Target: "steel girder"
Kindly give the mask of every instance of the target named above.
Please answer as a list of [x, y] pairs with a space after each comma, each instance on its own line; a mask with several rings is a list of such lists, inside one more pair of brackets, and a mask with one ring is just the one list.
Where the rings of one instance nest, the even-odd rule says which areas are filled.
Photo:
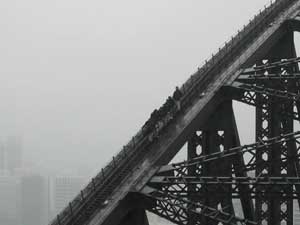
[[[217, 151], [209, 152], [204, 151], [206, 140], [205, 136], [209, 135], [205, 129], [197, 132], [193, 135], [188, 143], [188, 161], [162, 166], [155, 177], [147, 184], [160, 190], [154, 193], [159, 193], [160, 199], [155, 198], [160, 206], [165, 198], [169, 199], [173, 195], [202, 205], [223, 212], [227, 209], [221, 199], [234, 198], [242, 199], [243, 195], [247, 195], [248, 201], [255, 198], [255, 221], [261, 224], [273, 221], [275, 225], [284, 220], [287, 224], [293, 224], [293, 203], [291, 199], [299, 199], [300, 194], [298, 172], [299, 172], [300, 144], [298, 140], [300, 136], [300, 132], [293, 132], [293, 119], [298, 119], [297, 107], [299, 102], [298, 83], [300, 77], [295, 64], [299, 58], [282, 61], [255, 67], [255, 75], [250, 74], [250, 70], [243, 74], [230, 86], [240, 93], [244, 91], [243, 95], [232, 94], [233, 98], [246, 103], [257, 106], [257, 116], [261, 129], [257, 124], [257, 142], [250, 145], [224, 149], [224, 129], [215, 126], [213, 142], [209, 144], [211, 149], [213, 145], [219, 146]], [[219, 172], [208, 171], [209, 165], [216, 162], [227, 163], [227, 176], [221, 176]], [[209, 223], [215, 224], [216, 219], [206, 218], [204, 214], [200, 219], [189, 213], [186, 224]], [[236, 155], [247, 160], [239, 164], [227, 162], [234, 161]], [[244, 173], [242, 177], [232, 176], [233, 172]], [[213, 195], [215, 200], [207, 202], [207, 195]], [[256, 171], [252, 178], [244, 175], [252, 171]], [[269, 108], [276, 104], [277, 108], [271, 112]], [[231, 209], [227, 213], [233, 216], [235, 212]], [[202, 150], [197, 150], [198, 145], [202, 146]], [[154, 213], [159, 212], [154, 209], [150, 209]], [[263, 121], [267, 119], [268, 127]], [[278, 151], [278, 155], [274, 155], [274, 151]], [[251, 102], [246, 101], [247, 95]], [[212, 173], [216, 176], [206, 176]], [[271, 87], [267, 82], [272, 82]], [[271, 136], [278, 133], [277, 137]], [[280, 175], [271, 177], [272, 174]], [[160, 213], [164, 211], [162, 206]], [[228, 208], [232, 208], [229, 203]], [[220, 204], [220, 208], [215, 207]], [[274, 130], [273, 126], [278, 127]]]
[[[253, 68], [244, 70], [236, 81], [231, 84], [232, 89], [228, 89], [232, 98], [245, 103], [256, 106], [256, 140], [265, 140], [277, 135], [291, 132], [294, 128], [293, 119], [299, 120], [299, 67], [298, 69], [299, 58], [295, 58], [296, 53], [293, 40], [293, 35], [288, 35], [283, 39], [287, 46], [286, 52], [292, 59], [280, 59], [280, 55], [272, 55], [272, 59], [267, 59], [257, 63]], [[278, 144], [273, 146], [270, 151], [256, 151], [255, 160], [255, 166], [256, 176], [274, 176], [286, 174], [288, 176], [297, 176], [299, 172], [299, 163], [293, 157], [297, 155], [298, 150], [295, 142], [288, 142], [285, 144]], [[256, 221], [263, 223], [279, 224], [283, 222], [287, 224], [293, 224], [293, 203], [291, 200], [276, 198], [262, 198], [258, 195], [255, 202], [256, 206]], [[290, 187], [288, 192], [293, 193], [293, 187]], [[294, 187], [299, 191], [299, 184]], [[285, 210], [282, 210], [282, 205], [284, 205]], [[277, 62], [273, 61], [277, 56]], [[276, 52], [277, 48], [272, 50]]]
[[[203, 198], [207, 194], [222, 197], [229, 192], [225, 187], [230, 185], [231, 189], [232, 198], [236, 198], [240, 199], [240, 193], [243, 191], [238, 189], [246, 185], [249, 189], [246, 193], [250, 193], [251, 197], [269, 198], [273, 197], [281, 199], [298, 199], [299, 192], [293, 187], [300, 184], [300, 178], [294, 177], [211, 177], [195, 176], [191, 177], [187, 176], [183, 176], [179, 177], [175, 176], [154, 176], [148, 184], [150, 186], [158, 187], [167, 193], [179, 195], [182, 197], [186, 197], [190, 194], [195, 198]], [[191, 192], [188, 188], [189, 185], [194, 185], [196, 188]]]
[[257, 224], [256, 222], [241, 218], [233, 215], [224, 211], [220, 210], [214, 208], [195, 201], [190, 200], [186, 197], [179, 195], [172, 194], [168, 192], [160, 190], [147, 187], [143, 192], [146, 196], [155, 200], [156, 204], [155, 208], [150, 208], [148, 210], [169, 220], [177, 224], [188, 224], [190, 218], [193, 217], [193, 224], [197, 225], [201, 225], [204, 218], [208, 218], [213, 221], [219, 222], [223, 224], [238, 225], [253, 225]]
[[[192, 159], [192, 160], [177, 163], [169, 164], [171, 165], [162, 166], [158, 173], [164, 173], [169, 171], [173, 171], [179, 174], [187, 175], [187, 167], [201, 167], [203, 164], [219, 160], [223, 160], [226, 158], [232, 158], [238, 155], [244, 155], [246, 154], [251, 157], [249, 160], [248, 164], [245, 165], [245, 168], [250, 168], [246, 170], [251, 170], [256, 162], [255, 161], [255, 156], [257, 151], [271, 151], [270, 146], [278, 144], [286, 145], [289, 141], [296, 140], [300, 138], [300, 131], [292, 133], [283, 135], [265, 140], [261, 140], [253, 144], [245, 145], [236, 147], [220, 152], [218, 152], [207, 155], [200, 156]], [[298, 160], [300, 156], [300, 152], [296, 152], [298, 153], [292, 157], [294, 158], [288, 158], [293, 160]], [[298, 147], [299, 149], [300, 143], [297, 140]], [[283, 160], [288, 159], [286, 155], [285, 158], [282, 158]]]

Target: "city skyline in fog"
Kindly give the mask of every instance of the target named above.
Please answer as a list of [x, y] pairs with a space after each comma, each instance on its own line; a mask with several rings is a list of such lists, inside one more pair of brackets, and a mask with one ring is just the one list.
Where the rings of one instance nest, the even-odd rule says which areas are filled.
[[[1, 129], [0, 136], [4, 139], [9, 136], [21, 136], [25, 161], [47, 168], [71, 170], [81, 167], [89, 167], [99, 169], [137, 132], [155, 108], [159, 107], [174, 90], [175, 86], [180, 85], [213, 53], [227, 40], [246, 24], [269, 1], [265, 0], [240, 1], [236, 0], [203, 2], [195, 1], [184, 2], [180, 1], [98, 1], [94, 0], [82, 1], [76, 0], [44, 1], [30, 0], [26, 1], [14, 0], [1, 3], [0, 12], [1, 30], [0, 57], [2, 64], [0, 71], [0, 108], [1, 112], [0, 123]], [[250, 137], [246, 128], [240, 132]], [[248, 111], [248, 107], [240, 110]]]

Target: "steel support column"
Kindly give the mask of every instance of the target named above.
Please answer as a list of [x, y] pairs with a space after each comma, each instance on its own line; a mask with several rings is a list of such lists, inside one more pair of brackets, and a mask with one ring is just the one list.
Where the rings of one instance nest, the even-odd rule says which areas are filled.
[[[263, 141], [273, 137], [281, 135], [281, 134], [293, 132], [292, 119], [284, 117], [280, 114], [280, 109], [284, 108], [286, 112], [293, 113], [292, 108], [288, 107], [287, 103], [273, 96], [267, 96], [263, 94], [257, 94], [257, 102], [266, 107], [263, 108], [256, 108], [256, 141]], [[293, 225], [293, 204], [292, 200], [280, 201], [279, 199], [273, 198], [267, 199], [258, 197], [256, 200], [256, 220], [263, 224], [267, 224], [278, 225], [283, 223], [289, 225]], [[281, 157], [287, 154], [286, 146], [278, 144], [271, 147], [271, 151], [262, 151], [256, 153], [256, 162], [259, 166], [256, 167], [256, 177], [289, 175], [293, 171], [288, 171], [289, 167], [285, 166], [281, 160]], [[266, 60], [268, 64], [284, 58], [290, 58], [294, 57], [294, 48], [293, 33], [290, 32], [280, 40], [280, 44], [277, 44], [270, 52], [262, 62], [258, 63], [258, 65], [263, 64]], [[287, 83], [283, 82], [279, 83], [263, 82], [262, 85], [267, 88], [271, 88], [279, 90], [285, 91]], [[287, 68], [276, 67], [264, 70], [264, 73], [279, 74]]]
[[119, 225], [149, 225], [148, 219], [146, 213], [144, 209], [135, 209], [131, 211], [127, 214], [127, 215], [122, 221]]
[[[187, 156], [188, 161], [193, 159], [193, 158], [218, 152], [224, 151], [225, 148], [229, 148], [233, 146], [232, 128], [229, 125], [233, 114], [231, 101], [228, 101], [219, 106], [215, 114], [209, 120], [206, 125], [200, 127], [198, 131], [196, 131], [188, 141]], [[218, 198], [210, 195], [209, 198], [200, 199], [194, 195], [196, 188], [195, 183], [187, 186], [190, 194], [188, 194], [188, 198], [193, 201], [197, 201], [211, 207], [221, 209], [225, 212], [234, 214], [234, 210], [232, 202], [231, 191], [231, 186], [227, 184], [227, 194], [224, 195]], [[188, 176], [202, 175], [203, 176], [232, 176], [232, 162], [227, 161], [222, 163], [222, 165], [214, 163], [208, 163], [202, 166], [198, 166], [189, 167], [187, 173]], [[214, 224], [217, 222], [206, 218], [202, 218], [204, 224]], [[194, 219], [191, 217], [188, 224], [194, 224]]]

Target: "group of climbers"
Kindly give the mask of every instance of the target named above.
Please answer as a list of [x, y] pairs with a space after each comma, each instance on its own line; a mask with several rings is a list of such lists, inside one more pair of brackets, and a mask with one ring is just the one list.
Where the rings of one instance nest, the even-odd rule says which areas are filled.
[[163, 128], [165, 124], [173, 118], [173, 110], [180, 111], [181, 107], [180, 101], [183, 95], [181, 91], [177, 86], [172, 97], [170, 95], [165, 102], [159, 109], [155, 109], [151, 114], [149, 119], [146, 122], [142, 128], [143, 137], [148, 136], [150, 141], [151, 141], [158, 135], [159, 131]]

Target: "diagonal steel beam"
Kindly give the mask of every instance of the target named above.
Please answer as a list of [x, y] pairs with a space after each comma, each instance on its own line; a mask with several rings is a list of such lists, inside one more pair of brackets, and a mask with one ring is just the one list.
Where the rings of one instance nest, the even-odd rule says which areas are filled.
[[237, 225], [256, 225], [256, 222], [241, 218], [233, 215], [205, 205], [201, 203], [188, 200], [177, 195], [171, 194], [167, 192], [151, 188], [147, 186], [142, 190], [143, 194], [150, 198], [154, 199], [157, 203], [157, 207], [148, 210], [154, 213], [166, 218], [175, 223], [180, 224], [185, 224], [188, 219], [188, 215], [193, 215], [197, 220], [194, 222], [198, 225], [200, 225], [201, 218], [206, 217], [214, 221], [220, 222], [224, 224]]
[[[255, 211], [252, 199], [251, 198], [250, 191], [250, 187], [248, 186], [242, 186], [238, 185], [239, 194], [244, 217], [250, 220], [254, 220], [255, 216]], [[241, 153], [237, 155], [233, 161], [233, 169], [236, 177], [243, 177], [247, 176], [245, 160], [242, 153]], [[239, 146], [241, 145], [238, 131], [233, 109], [232, 110], [231, 127], [233, 134], [232, 138], [233, 146], [234, 147]]]
[[[285, 143], [291, 140], [299, 139], [300, 137], [300, 131], [292, 133], [283, 135], [277, 137], [271, 138], [265, 141], [262, 140], [253, 144], [236, 147], [226, 150], [222, 152], [213, 153], [208, 155], [204, 155], [199, 157], [194, 158], [191, 160], [172, 164], [164, 166], [161, 167], [158, 173], [163, 172], [171, 171], [173, 170], [177, 170], [177, 168], [180, 168], [192, 166], [200, 166], [204, 163], [222, 159], [230, 157], [233, 157], [239, 154], [243, 154], [247, 153], [254, 154], [255, 156], [255, 151], [263, 149], [265, 150], [267, 148], [273, 145]], [[300, 152], [296, 154], [299, 156]]]
[[[299, 99], [300, 95], [294, 93], [267, 88], [261, 86], [253, 85], [246, 84], [238, 82], [234, 82], [233, 86], [223, 86], [224, 93], [229, 96], [228, 97], [240, 102], [241, 102], [263, 109], [268, 109], [267, 105], [263, 103], [262, 99], [263, 99], [269, 102], [274, 100], [274, 98], [270, 99], [270, 97], [274, 97], [278, 103], [282, 103], [286, 103], [284, 107], [280, 104], [279, 105], [279, 112], [281, 116], [291, 118], [295, 120], [300, 120], [298, 111], [300, 102]], [[294, 111], [287, 111], [286, 108], [291, 107], [295, 110], [295, 106], [297, 107], [297, 111], [293, 110]], [[258, 97], [259, 94], [259, 99]]]
[[[299, 190], [292, 187], [300, 185], [300, 177], [203, 177], [199, 176], [189, 177], [178, 177], [170, 176], [166, 177], [158, 176], [152, 178], [148, 185], [151, 186], [153, 185], [158, 186], [165, 192], [172, 194], [180, 195], [181, 197], [185, 197], [189, 194], [191, 194], [198, 197], [198, 198], [208, 194], [221, 197], [229, 191], [223, 186], [229, 185], [233, 188], [231, 189], [233, 198], [241, 198], [241, 194], [244, 194], [244, 190], [240, 190], [240, 187], [248, 186], [250, 190], [247, 190], [247, 194], [249, 194], [252, 199], [257, 197], [264, 198], [269, 198], [271, 197], [283, 199], [298, 199], [298, 195], [300, 194]], [[187, 186], [192, 184], [198, 187], [191, 193], [187, 190]]]
[[271, 81], [272, 82], [281, 81], [283, 82], [287, 80], [294, 81], [292, 82], [299, 81], [300, 79], [300, 73], [295, 73], [291, 74], [270, 74], [266, 75], [262, 74], [249, 75], [245, 74], [242, 74], [235, 80], [242, 83], [249, 83], [249, 84], [257, 82], [267, 82]]
[[178, 177], [174, 176], [155, 176], [150, 180], [149, 184], [153, 183], [164, 184], [185, 184], [189, 183], [194, 184], [238, 184], [236, 183], [243, 184], [248, 184], [271, 185], [299, 185], [300, 183], [300, 177], [215, 177], [193, 176]]
[[255, 66], [252, 68], [248, 68], [243, 71], [243, 74], [250, 74], [257, 73], [261, 73], [265, 71], [267, 71], [271, 69], [281, 68], [285, 68], [296, 65], [300, 62], [300, 57], [295, 57], [297, 58], [285, 59], [278, 61], [270, 63], [262, 64], [264, 65]]
[[264, 94], [269, 96], [273, 96], [284, 100], [293, 101], [295, 102], [300, 101], [300, 95], [296, 94], [291, 92], [285, 91], [269, 88], [263, 86], [247, 84], [238, 82], [234, 82], [232, 85], [233, 88], [240, 89], [245, 91], [256, 92], [254, 93]]

